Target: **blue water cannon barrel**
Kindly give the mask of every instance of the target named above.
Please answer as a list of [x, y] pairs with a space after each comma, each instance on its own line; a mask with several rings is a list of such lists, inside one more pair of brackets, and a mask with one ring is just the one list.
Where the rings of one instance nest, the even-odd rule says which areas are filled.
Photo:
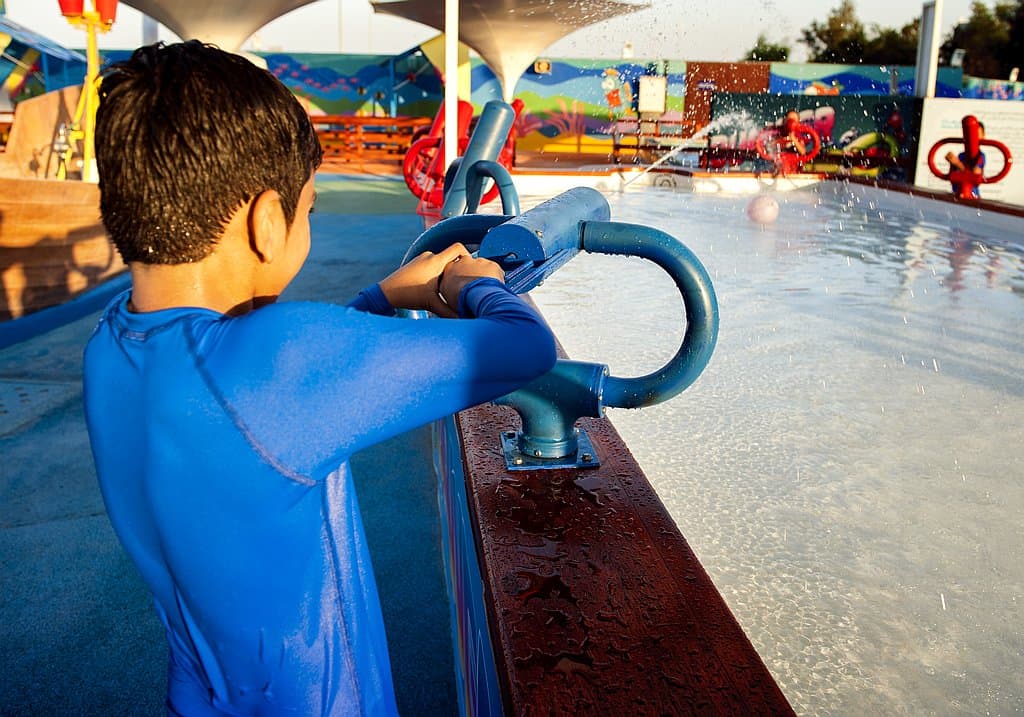
[[510, 290], [517, 294], [523, 293], [535, 287], [578, 253], [581, 247], [583, 228], [587, 222], [606, 221], [610, 218], [610, 207], [604, 196], [592, 188], [576, 187], [490, 229], [481, 241], [478, 255], [498, 262], [506, 272], [506, 283]]
[[496, 161], [508, 137], [509, 132], [515, 119], [515, 111], [509, 104], [496, 100], [486, 103], [471, 137], [464, 154], [460, 159], [453, 178], [450, 182], [446, 181], [444, 202], [440, 212], [443, 219], [463, 214], [467, 207], [467, 175], [471, 167], [480, 161]]

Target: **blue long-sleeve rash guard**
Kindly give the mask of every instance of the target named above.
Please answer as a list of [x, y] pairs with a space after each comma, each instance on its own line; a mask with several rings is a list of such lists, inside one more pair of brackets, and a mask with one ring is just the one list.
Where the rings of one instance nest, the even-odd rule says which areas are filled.
[[493, 279], [477, 279], [461, 292], [458, 313], [469, 320], [404, 320], [375, 314], [394, 314], [378, 286], [370, 288], [348, 307], [311, 303], [279, 303], [233, 318], [205, 309], [179, 308], [147, 313], [128, 311], [128, 292], [116, 298], [105, 312], [85, 351], [85, 412], [100, 484], [112, 525], [152, 591], [170, 643], [168, 712], [186, 715], [303, 715], [392, 714], [396, 712], [382, 616], [348, 461], [354, 452], [424, 423], [505, 394], [549, 369], [555, 360], [553, 336], [537, 313]]

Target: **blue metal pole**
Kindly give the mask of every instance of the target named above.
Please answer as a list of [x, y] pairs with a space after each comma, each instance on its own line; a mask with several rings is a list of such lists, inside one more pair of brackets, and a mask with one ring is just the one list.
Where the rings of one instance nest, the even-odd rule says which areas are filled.
[[474, 163], [483, 160], [496, 161], [505, 142], [515, 117], [515, 111], [511, 106], [503, 102], [492, 100], [485, 105], [461, 162], [450, 185], [445, 187], [445, 197], [441, 212], [443, 218], [451, 217], [464, 213], [466, 208], [466, 194], [467, 172]]

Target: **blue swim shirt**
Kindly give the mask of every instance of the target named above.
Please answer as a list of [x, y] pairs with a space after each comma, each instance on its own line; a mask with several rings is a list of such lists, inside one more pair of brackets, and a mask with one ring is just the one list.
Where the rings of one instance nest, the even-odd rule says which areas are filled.
[[151, 590], [169, 642], [168, 713], [186, 715], [391, 715], [396, 709], [381, 611], [348, 460], [356, 451], [443, 416], [505, 394], [550, 369], [555, 359], [554, 339], [539, 314], [494, 279], [478, 279], [461, 291], [458, 320], [395, 318], [378, 286], [365, 291], [350, 307], [298, 302], [276, 303], [234, 318], [201, 308], [178, 308], [148, 313], [130, 312], [127, 292], [115, 298], [102, 317], [84, 353], [85, 413], [101, 489], [114, 529]]

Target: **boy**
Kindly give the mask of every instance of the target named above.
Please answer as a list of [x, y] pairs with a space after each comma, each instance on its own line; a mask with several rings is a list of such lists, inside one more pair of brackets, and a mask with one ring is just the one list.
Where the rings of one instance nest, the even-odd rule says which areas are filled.
[[[968, 156], [965, 146], [965, 151], [958, 154], [948, 151], [945, 157], [949, 164], [951, 173], [961, 173], [968, 172], [974, 175], [980, 180], [984, 173], [986, 158], [984, 152], [979, 150], [976, 156]], [[980, 198], [979, 182], [969, 182], [966, 194], [961, 182], [952, 181], [951, 188], [954, 195], [961, 198]], [[985, 135], [984, 123], [978, 122], [978, 139], [984, 139]]]
[[800, 135], [801, 123], [799, 114], [794, 108], [787, 111], [782, 123], [780, 146], [780, 150], [785, 149], [791, 151], [797, 155], [802, 156], [806, 154], [806, 145]]
[[[361, 294], [348, 308], [314, 303], [273, 303], [306, 259], [320, 145], [303, 109], [281, 82], [239, 57], [194, 42], [144, 47], [106, 73], [101, 87], [96, 142], [103, 221], [132, 273], [132, 288], [111, 302], [87, 346], [85, 357], [85, 411], [99, 480], [113, 527], [150, 588], [169, 641], [168, 713], [174, 715], [306, 715], [391, 714], [396, 712], [380, 607], [348, 465], [349, 456], [366, 446], [474, 404], [501, 396], [550, 369], [555, 359], [553, 336], [537, 314], [503, 287], [501, 269], [456, 245], [436, 255], [423, 255]], [[424, 309], [455, 320], [411, 321], [391, 318], [395, 308]]]

